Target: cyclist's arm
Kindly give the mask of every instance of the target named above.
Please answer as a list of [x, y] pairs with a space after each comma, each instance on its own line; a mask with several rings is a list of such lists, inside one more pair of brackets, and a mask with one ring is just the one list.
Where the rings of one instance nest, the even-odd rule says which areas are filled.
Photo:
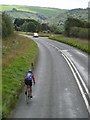
[[35, 78], [33, 73], [32, 76], [34, 84], [35, 84]]

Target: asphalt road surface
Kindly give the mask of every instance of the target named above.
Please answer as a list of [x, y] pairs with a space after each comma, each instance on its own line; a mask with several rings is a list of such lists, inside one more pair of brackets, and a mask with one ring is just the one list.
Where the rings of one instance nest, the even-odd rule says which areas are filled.
[[23, 93], [21, 95], [19, 100], [14, 111], [12, 113], [11, 118], [88, 118], [88, 111], [86, 107], [85, 103], [80, 92], [79, 88], [77, 84], [74, 76], [69, 66], [66, 61], [62, 55], [62, 53], [56, 49], [57, 47], [67, 55], [72, 61], [78, 70], [84, 80], [85, 84], [88, 85], [89, 85], [88, 78], [88, 55], [74, 48], [69, 46], [62, 43], [59, 43], [55, 41], [50, 40], [46, 37], [32, 38], [34, 37], [28, 36], [29, 37], [36, 41], [37, 45], [38, 43], [39, 51], [39, 55], [36, 68], [35, 71], [36, 85], [34, 86], [33, 84], [33, 96], [32, 100], [29, 101], [29, 104], [26, 104], [25, 99], [24, 90]]

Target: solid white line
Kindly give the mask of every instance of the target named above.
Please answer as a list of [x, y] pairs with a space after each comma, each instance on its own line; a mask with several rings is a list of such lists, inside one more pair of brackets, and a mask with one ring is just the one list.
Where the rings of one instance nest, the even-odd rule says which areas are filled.
[[[88, 89], [85, 83], [80, 74], [73, 63], [66, 54], [66, 58], [67, 57], [74, 68], [80, 79], [88, 95], [89, 95], [89, 90]], [[89, 96], [89, 97], [90, 97], [90, 96]]]
[[[87, 93], [90, 99], [89, 89], [88, 91], [88, 89], [85, 83], [80, 74], [73, 63], [65, 53], [62, 53], [64, 52], [57, 47], [55, 47], [55, 48], [67, 57], [71, 63], [79, 77]], [[55, 46], [52, 44], [51, 44], [51, 45]]]
[[[73, 63], [69, 58], [67, 55], [65, 55], [65, 53], [63, 53], [63, 51], [59, 49], [58, 47], [55, 46], [53, 44], [49, 44], [58, 50], [57, 50], [61, 52], [65, 60], [65, 59], [69, 66], [74, 76], [81, 93], [81, 95], [82, 95], [83, 99], [84, 99], [85, 105], [86, 105], [87, 109], [90, 114], [90, 107], [87, 98], [86, 98], [85, 94], [82, 88], [81, 85], [74, 71], [73, 68], [74, 68], [77, 74], [77, 73], [89, 97], [90, 97], [89, 95], [89, 91], [81, 76]], [[69, 63], [69, 62], [71, 62]], [[72, 63], [70, 64], [70, 63]], [[72, 64], [72, 66], [71, 65]], [[73, 66], [73, 68], [72, 67]]]
[[89, 104], [87, 99], [82, 88], [78, 79], [71, 65], [67, 59], [64, 54], [62, 54], [64, 58], [68, 64], [74, 76], [80, 90], [82, 96], [86, 105], [88, 111], [90, 114]]

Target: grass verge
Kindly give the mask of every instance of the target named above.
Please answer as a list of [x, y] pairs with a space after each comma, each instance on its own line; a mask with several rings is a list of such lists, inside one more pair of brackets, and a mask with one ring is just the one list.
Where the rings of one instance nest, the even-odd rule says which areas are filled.
[[87, 41], [89, 40], [85, 40], [77, 38], [72, 38], [61, 36], [50, 36], [49, 39], [56, 40], [56, 41], [64, 43], [75, 47], [81, 50], [90, 54], [90, 51], [89, 46], [90, 42]]
[[5, 40], [3, 40], [3, 55], [2, 72], [2, 116], [3, 118], [7, 117], [10, 113], [13, 107], [14, 109], [16, 102], [19, 97], [20, 92], [21, 93], [24, 83], [24, 76], [27, 70], [30, 69], [31, 66], [30, 65], [33, 61], [33, 64], [36, 60], [37, 55], [38, 51], [38, 48], [35, 42], [34, 42], [30, 39], [19, 35], [15, 35], [10, 37]]

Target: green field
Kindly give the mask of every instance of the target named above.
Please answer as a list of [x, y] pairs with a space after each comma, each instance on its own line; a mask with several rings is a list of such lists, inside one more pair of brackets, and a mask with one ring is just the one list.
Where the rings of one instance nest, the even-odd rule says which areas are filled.
[[19, 94], [20, 94], [24, 85], [24, 77], [27, 70], [31, 68], [31, 63], [33, 62], [35, 65], [37, 55], [38, 53], [38, 49], [36, 43], [31, 40], [31, 39], [24, 37], [23, 37], [19, 35], [13, 35], [15, 36], [11, 36], [3, 40], [3, 59], [2, 68], [3, 66], [2, 75], [2, 113], [3, 117], [7, 117], [10, 113], [10, 111], [14, 108], [18, 98], [19, 98]]
[[16, 18], [29, 19], [33, 19], [40, 22], [40, 23], [45, 22], [47, 21], [45, 20], [53, 16], [54, 17], [55, 17], [61, 13], [65, 12], [66, 11], [68, 10], [63, 10], [52, 8], [41, 7], [27, 6], [17, 6], [19, 5], [15, 6], [17, 5], [12, 6], [8, 5], [2, 5], [4, 6], [0, 6], [0, 11], [5, 11], [12, 19], [13, 20]]
[[26, 8], [24, 7], [17, 6], [13, 5], [15, 6], [11, 5], [13, 6], [5, 5], [4, 6], [0, 6], [0, 11], [10, 11], [14, 8], [18, 10], [30, 12], [34, 12], [35, 11], [28, 10], [26, 6]]
[[40, 15], [44, 15], [50, 17], [51, 16], [55, 16], [59, 15], [59, 14], [64, 12], [65, 11], [67, 10], [62, 10], [54, 8], [38, 7], [30, 6], [20, 6], [16, 5], [18, 6], [14, 5], [15, 6], [11, 5], [13, 6], [5, 5], [4, 6], [0, 6], [0, 11], [9, 11], [13, 9], [14, 7], [16, 10], [27, 11], [25, 12], [39, 13]]

